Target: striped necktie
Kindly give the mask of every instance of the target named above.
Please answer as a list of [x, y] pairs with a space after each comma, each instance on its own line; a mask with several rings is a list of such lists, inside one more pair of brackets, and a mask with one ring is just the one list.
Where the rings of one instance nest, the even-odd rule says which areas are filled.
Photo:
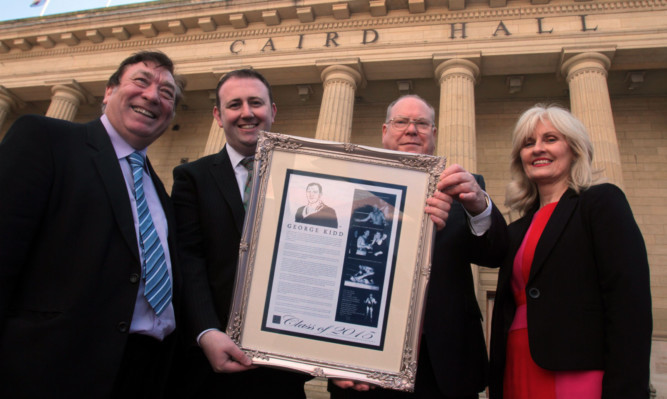
[[243, 159], [240, 163], [248, 170], [248, 174], [244, 188], [243, 197], [243, 201], [244, 209], [247, 211], [251, 190], [253, 174], [253, 165], [254, 157], [248, 157]]
[[163, 248], [153, 222], [144, 194], [143, 185], [144, 158], [138, 151], [127, 156], [132, 169], [134, 184], [134, 194], [136, 203], [140, 234], [140, 245], [143, 257], [142, 277], [145, 282], [144, 295], [158, 317], [165, 310], [171, 301], [172, 294], [171, 285]]

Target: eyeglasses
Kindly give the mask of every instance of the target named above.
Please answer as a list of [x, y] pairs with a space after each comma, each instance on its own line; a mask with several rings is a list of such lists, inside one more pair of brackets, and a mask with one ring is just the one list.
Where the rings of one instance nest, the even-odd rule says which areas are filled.
[[433, 125], [433, 123], [425, 119], [410, 120], [409, 118], [401, 117], [389, 119], [389, 122], [393, 128], [399, 131], [403, 131], [407, 129], [410, 124], [414, 124], [418, 132], [423, 133], [429, 133]]

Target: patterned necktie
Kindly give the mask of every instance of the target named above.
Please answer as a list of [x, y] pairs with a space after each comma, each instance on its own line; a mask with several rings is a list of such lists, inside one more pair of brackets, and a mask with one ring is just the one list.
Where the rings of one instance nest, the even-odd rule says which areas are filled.
[[253, 174], [253, 165], [254, 157], [247, 157], [242, 160], [241, 163], [248, 171], [248, 174], [244, 188], [243, 197], [243, 201], [244, 209], [247, 211], [251, 190]]
[[158, 317], [165, 310], [171, 301], [172, 294], [170, 278], [168, 272], [163, 248], [156, 230], [144, 195], [143, 184], [144, 157], [138, 151], [127, 156], [132, 169], [134, 184], [134, 194], [136, 203], [140, 234], [140, 243], [143, 259], [142, 277], [145, 281], [144, 295]]

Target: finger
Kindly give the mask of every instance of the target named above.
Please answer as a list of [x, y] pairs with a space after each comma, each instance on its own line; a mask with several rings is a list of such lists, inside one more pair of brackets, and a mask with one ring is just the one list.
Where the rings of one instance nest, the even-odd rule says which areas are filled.
[[240, 349], [235, 345], [231, 347], [227, 351], [229, 355], [236, 363], [241, 365], [245, 367], [248, 367], [252, 365], [252, 360]]
[[441, 179], [448, 176], [465, 171], [460, 165], [456, 164], [453, 164], [444, 169], [441, 175]]
[[476, 201], [478, 196], [476, 192], [467, 192], [459, 194], [459, 199], [461, 202]]
[[353, 389], [362, 392], [367, 391], [370, 389], [370, 385], [369, 384], [361, 383], [356, 383], [355, 385], [354, 383]]
[[446, 225], [446, 223], [443, 219], [430, 215], [430, 219], [432, 220], [436, 227], [436, 230], [439, 231], [443, 229]]
[[432, 196], [427, 199], [428, 204], [429, 200], [434, 199], [450, 203], [450, 205], [453, 201], [453, 198], [449, 195], [441, 191], [435, 191]]
[[332, 383], [342, 389], [346, 389], [354, 387], [354, 381], [349, 380], [337, 379], [331, 379]]

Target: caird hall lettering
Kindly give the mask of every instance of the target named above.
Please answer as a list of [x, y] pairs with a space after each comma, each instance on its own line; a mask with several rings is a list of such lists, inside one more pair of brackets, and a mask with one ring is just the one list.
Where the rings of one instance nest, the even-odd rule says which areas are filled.
[[[370, 45], [379, 41], [380, 35], [376, 29], [363, 29], [360, 36], [359, 31], [339, 33], [340, 32], [328, 32], [316, 34], [322, 36], [321, 43], [321, 47], [332, 48], [340, 46], [339, 41], [342, 35], [355, 35], [359, 35], [360, 39], [359, 45]], [[450, 34], [449, 39], [464, 39], [468, 38], [466, 28], [469, 23], [465, 22], [450, 23]], [[554, 33], [553, 27], [550, 27], [544, 17], [535, 17], [536, 27], [536, 33], [540, 35]], [[497, 25], [491, 35], [495, 37], [500, 36], [510, 36], [512, 33], [501, 19]], [[246, 39], [238, 39], [231, 43], [229, 49], [230, 53], [235, 54], [239, 54], [244, 51], [246, 44]], [[278, 49], [272, 37], [268, 37], [260, 49], [262, 53], [277, 51]], [[591, 31], [597, 31], [597, 26], [591, 27], [587, 22], [586, 15], [580, 15], [576, 16], [580, 21], [580, 30], [584, 32]], [[304, 48], [304, 38], [305, 34], [299, 34], [293, 41], [295, 49], [300, 50]]]

